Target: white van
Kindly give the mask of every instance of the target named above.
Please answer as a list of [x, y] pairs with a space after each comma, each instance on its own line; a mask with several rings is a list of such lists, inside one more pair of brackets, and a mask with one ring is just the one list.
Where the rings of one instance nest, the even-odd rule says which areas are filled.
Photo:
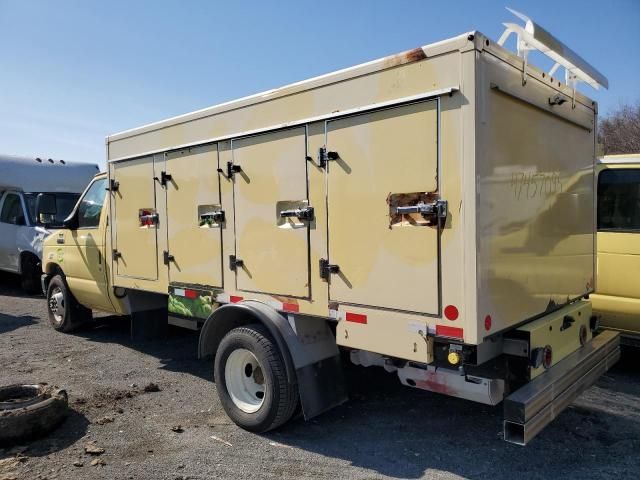
[[0, 155], [0, 270], [21, 274], [22, 288], [31, 294], [40, 291], [42, 240], [50, 233], [50, 229], [61, 226], [64, 219], [72, 210], [80, 194], [100, 168], [95, 164], [74, 162], [41, 158]]

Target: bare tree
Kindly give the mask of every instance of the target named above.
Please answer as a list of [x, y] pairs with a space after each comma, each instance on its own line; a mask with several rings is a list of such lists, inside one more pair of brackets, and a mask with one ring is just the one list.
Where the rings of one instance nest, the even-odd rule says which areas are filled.
[[604, 154], [615, 154], [640, 153], [640, 102], [634, 104], [623, 104], [619, 108], [600, 120], [599, 125], [599, 142], [604, 146]]

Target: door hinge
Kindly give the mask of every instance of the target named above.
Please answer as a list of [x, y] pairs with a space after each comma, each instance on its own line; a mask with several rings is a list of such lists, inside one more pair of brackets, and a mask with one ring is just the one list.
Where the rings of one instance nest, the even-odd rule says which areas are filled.
[[227, 176], [229, 179], [233, 178], [234, 174], [242, 171], [242, 167], [240, 165], [236, 165], [229, 161], [227, 163]]
[[321, 168], [325, 168], [329, 160], [337, 160], [339, 157], [338, 152], [332, 151], [327, 151], [326, 147], [320, 147], [318, 153], [318, 164]]
[[230, 255], [229, 258], [229, 268], [233, 271], [237, 271], [238, 267], [242, 268], [244, 264], [243, 260], [237, 258], [236, 255]]
[[448, 210], [448, 202], [445, 200], [437, 200], [432, 203], [418, 203], [417, 205], [401, 206], [395, 207], [393, 213], [401, 215], [404, 214], [418, 213], [427, 219], [434, 219], [439, 221], [447, 218]]
[[115, 261], [119, 260], [117, 259], [123, 256], [122, 255], [118, 250], [114, 249], [112, 251], [112, 259]]
[[160, 179], [160, 183], [162, 186], [166, 186], [168, 182], [172, 180], [172, 175], [167, 173], [166, 171], [161, 171]]
[[305, 207], [285, 210], [280, 211], [280, 218], [294, 217], [300, 219], [298, 220], [313, 221], [315, 218], [314, 211], [314, 207], [310, 206]]
[[113, 179], [110, 179], [109, 181], [109, 185], [106, 189], [107, 191], [114, 192], [118, 191], [119, 187], [119, 182]]
[[169, 253], [169, 251], [163, 251], [163, 260], [165, 265], [169, 265], [170, 263], [170, 262], [174, 261], [174, 256]]
[[329, 280], [331, 274], [336, 274], [340, 272], [340, 267], [335, 264], [330, 264], [328, 260], [324, 259], [320, 259], [319, 261], [320, 273], [320, 277], [325, 280]]

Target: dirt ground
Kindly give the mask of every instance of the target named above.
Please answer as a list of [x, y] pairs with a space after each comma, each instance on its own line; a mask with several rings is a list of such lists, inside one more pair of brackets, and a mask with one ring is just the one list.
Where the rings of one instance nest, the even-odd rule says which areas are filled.
[[[256, 435], [241, 430], [229, 421], [219, 404], [211, 377], [211, 364], [196, 359], [197, 332], [172, 328], [166, 341], [130, 342], [128, 320], [102, 316], [94, 328], [71, 334], [55, 333], [47, 323], [44, 298], [22, 295], [15, 277], [0, 273], [0, 384], [49, 382], [67, 390], [72, 413], [61, 426], [45, 438], [11, 448], [0, 449], [0, 479], [97, 479], [324, 478], [330, 479], [417, 478], [450, 479], [559, 478], [638, 478], [640, 467], [640, 354], [626, 351], [622, 361], [553, 422], [528, 447], [518, 447], [501, 441], [502, 410], [400, 386], [395, 378], [379, 369], [349, 368], [351, 401], [307, 423], [300, 418], [267, 435]], [[84, 453], [88, 443], [105, 451], [99, 455]], [[144, 386], [156, 383], [160, 391], [144, 392]]]

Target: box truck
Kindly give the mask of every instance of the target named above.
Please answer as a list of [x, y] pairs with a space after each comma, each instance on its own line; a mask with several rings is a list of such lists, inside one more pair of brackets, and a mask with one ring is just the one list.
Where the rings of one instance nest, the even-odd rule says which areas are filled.
[[73, 162], [48, 158], [0, 155], [0, 270], [16, 273], [20, 275], [23, 289], [30, 293], [40, 292], [42, 241], [52, 228], [60, 227], [63, 221], [73, 208], [81, 193], [99, 169], [96, 164]]
[[[595, 87], [608, 85], [605, 77], [526, 16], [525, 25], [510, 24], [498, 43], [477, 31], [356, 66], [107, 137], [108, 172], [96, 177], [61, 230], [46, 240], [44, 281], [52, 326], [69, 332], [89, 317], [92, 308], [131, 316], [134, 337], [161, 330], [169, 323], [199, 330], [199, 357], [212, 358], [218, 397], [230, 418], [245, 429], [262, 432], [284, 424], [299, 407], [307, 419], [347, 400], [341, 359], [395, 373], [404, 385], [492, 405], [504, 402], [504, 439], [524, 445], [619, 358], [618, 333], [606, 332], [596, 335], [588, 296], [593, 292], [596, 256], [594, 175], [597, 104], [575, 89], [580, 80]], [[537, 48], [557, 62], [549, 73], [529, 65], [526, 53]], [[514, 34], [518, 49], [514, 54], [502, 45]], [[566, 70], [564, 82], [555, 74], [560, 66]]]

